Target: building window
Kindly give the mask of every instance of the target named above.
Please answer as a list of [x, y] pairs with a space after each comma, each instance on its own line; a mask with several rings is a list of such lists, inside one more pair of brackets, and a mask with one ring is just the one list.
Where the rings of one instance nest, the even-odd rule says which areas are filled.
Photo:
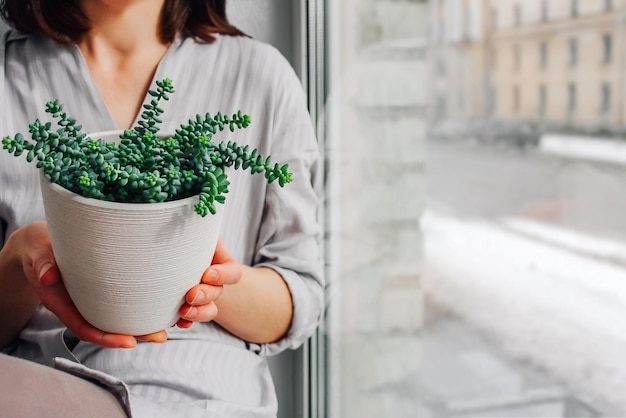
[[517, 85], [513, 87], [513, 112], [518, 115], [520, 108], [520, 94], [519, 85], [518, 87]]
[[578, 39], [572, 38], [570, 39], [569, 40], [569, 64], [572, 68], [573, 67], [577, 65], [578, 53], [578, 44], [577, 40]]
[[605, 0], [605, 11], [611, 11], [613, 8], [613, 1], [611, 0]]
[[608, 116], [610, 110], [611, 102], [611, 90], [609, 82], [603, 82], [601, 88], [601, 101], [600, 112], [601, 116]]
[[573, 82], [568, 85], [568, 102], [567, 113], [570, 118], [573, 114], [574, 114], [576, 109], [577, 93], [576, 86]]
[[513, 53], [514, 55], [513, 57], [514, 69], [517, 70], [521, 67], [521, 49], [520, 45], [516, 44], [513, 49]]
[[538, 106], [538, 112], [540, 117], [543, 118], [546, 116], [547, 104], [547, 90], [546, 86], [542, 84], [542, 85], [539, 86], [539, 90], [538, 95], [539, 95]]
[[603, 62], [608, 63], [610, 63], [612, 58], [612, 35], [610, 34], [604, 34], [603, 37]]
[[514, 7], [514, 15], [515, 25], [520, 27], [522, 19], [522, 15], [521, 4], [517, 3], [516, 3]]
[[571, 16], [578, 16], [579, 11], [578, 8], [578, 0], [571, 0], [570, 6], [571, 10]]
[[492, 85], [488, 85], [487, 90], [487, 114], [492, 117], [495, 113], [497, 108], [498, 100], [498, 92], [494, 86]]
[[549, 17], [548, 0], [542, 0], [542, 6], [541, 13], [542, 21], [547, 21]]
[[544, 69], [545, 68], [547, 67], [548, 61], [548, 45], [546, 41], [542, 41], [540, 44], [540, 68]]

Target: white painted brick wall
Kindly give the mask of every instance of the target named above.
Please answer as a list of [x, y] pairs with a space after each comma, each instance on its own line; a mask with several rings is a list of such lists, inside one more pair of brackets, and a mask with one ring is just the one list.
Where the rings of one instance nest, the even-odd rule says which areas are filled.
[[425, 154], [426, 78], [425, 46], [428, 35], [428, 10], [426, 2], [381, 0], [347, 0], [339, 7], [343, 14], [340, 53], [341, 60], [334, 85], [342, 87], [337, 109], [333, 114], [337, 135], [332, 138], [336, 188], [334, 196], [335, 222], [332, 232], [337, 244], [336, 286], [329, 303], [334, 304], [338, 325], [331, 341], [335, 350], [333, 373], [339, 373], [340, 388], [331, 402], [340, 406], [333, 408], [341, 418], [402, 417], [394, 407], [394, 386], [419, 366], [420, 351], [418, 333], [423, 323], [423, 292], [420, 285], [420, 271], [422, 260], [422, 239], [420, 219], [424, 203], [423, 183]]

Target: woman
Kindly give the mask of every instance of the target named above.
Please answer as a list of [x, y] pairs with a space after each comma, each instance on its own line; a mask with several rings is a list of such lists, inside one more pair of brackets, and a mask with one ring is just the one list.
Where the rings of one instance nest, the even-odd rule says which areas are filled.
[[27, 131], [28, 123], [39, 117], [46, 101], [56, 97], [87, 132], [133, 127], [152, 80], [170, 77], [177, 91], [166, 104], [162, 131], [172, 130], [196, 113], [246, 111], [254, 123], [236, 138], [290, 165], [294, 180], [287, 187], [267, 186], [260, 176], [232, 176], [222, 235], [213, 262], [198, 285], [188, 291], [177, 327], [146, 336], [115, 335], [93, 328], [78, 314], [63, 286], [52, 253], [39, 194], [36, 169], [22, 160], [0, 151], [0, 346], [6, 355], [0, 355], [0, 403], [3, 414], [25, 416], [267, 417], [276, 415], [276, 399], [265, 357], [299, 345], [315, 330], [322, 310], [322, 281], [318, 246], [319, 226], [316, 221], [316, 181], [318, 152], [300, 83], [288, 64], [273, 48], [246, 37], [226, 20], [224, 0], [1, 0], [2, 15], [17, 31], [9, 31], [0, 46], [0, 136]]

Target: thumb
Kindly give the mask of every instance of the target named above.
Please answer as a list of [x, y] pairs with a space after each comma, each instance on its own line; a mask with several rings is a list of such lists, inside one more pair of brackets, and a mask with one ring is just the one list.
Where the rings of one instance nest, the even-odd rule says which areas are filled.
[[61, 279], [60, 273], [57, 266], [50, 262], [46, 262], [39, 267], [38, 276], [40, 283], [44, 286], [50, 286], [55, 284]]

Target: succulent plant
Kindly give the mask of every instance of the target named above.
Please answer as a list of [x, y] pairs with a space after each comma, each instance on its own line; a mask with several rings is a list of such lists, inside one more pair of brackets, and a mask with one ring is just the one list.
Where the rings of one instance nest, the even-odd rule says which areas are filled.
[[281, 187], [290, 182], [292, 177], [287, 164], [272, 164], [271, 156], [262, 156], [257, 149], [250, 150], [248, 145], [242, 146], [233, 141], [214, 143], [213, 136], [222, 131], [248, 128], [251, 118], [240, 111], [230, 116], [221, 113], [198, 115], [179, 126], [171, 136], [158, 134], [164, 110], [158, 106], [162, 100], [169, 100], [169, 95], [174, 93], [172, 81], [167, 78], [156, 82], [156, 88], [148, 92], [151, 97], [150, 103], [144, 103], [138, 125], [121, 133], [119, 144], [90, 137], [81, 131], [82, 127], [63, 110], [63, 105], [55, 99], [48, 102], [45, 109], [56, 121], [58, 128], [54, 130], [51, 122], [42, 122], [38, 119], [28, 126], [32, 141], [26, 140], [21, 133], [2, 138], [2, 147], [17, 157], [25, 153], [27, 161], [36, 163], [52, 182], [85, 197], [118, 202], [149, 203], [175, 200], [198, 195], [199, 201], [194, 208], [201, 217], [216, 212], [215, 203], [224, 203], [229, 184], [225, 168], [246, 169], [253, 174], [262, 172], [269, 183], [277, 181]]

